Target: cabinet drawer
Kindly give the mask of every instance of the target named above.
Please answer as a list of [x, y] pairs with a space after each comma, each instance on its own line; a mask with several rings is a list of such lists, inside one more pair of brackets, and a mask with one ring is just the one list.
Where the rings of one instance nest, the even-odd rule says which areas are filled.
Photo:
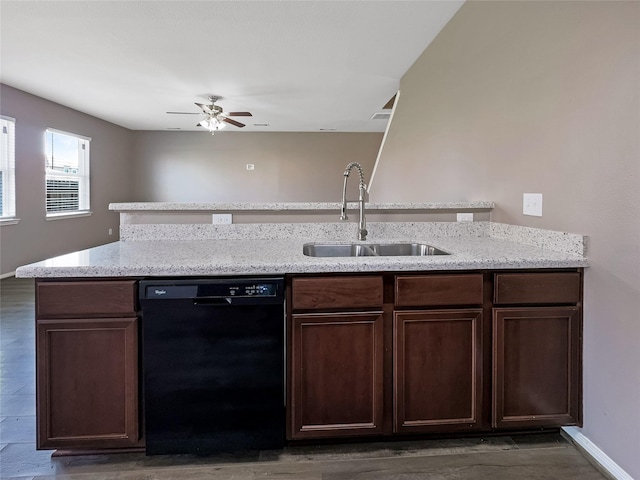
[[123, 280], [119, 281], [80, 281], [58, 282], [36, 282], [36, 314], [38, 318], [49, 317], [62, 317], [85, 316], [110, 317], [135, 316], [136, 312], [135, 292], [136, 280]]
[[440, 275], [418, 276], [397, 276], [395, 284], [395, 306], [432, 306], [455, 305], [479, 305], [483, 303], [483, 274], [464, 274], [462, 275]]
[[292, 309], [324, 309], [347, 308], [380, 308], [383, 303], [383, 281], [382, 276], [363, 277], [359, 276], [351, 276], [347, 277], [326, 277], [304, 278], [294, 278], [292, 282]]
[[543, 304], [568, 303], [578, 303], [580, 299], [580, 289], [581, 283], [580, 272], [556, 272], [554, 273], [495, 273], [494, 304]]

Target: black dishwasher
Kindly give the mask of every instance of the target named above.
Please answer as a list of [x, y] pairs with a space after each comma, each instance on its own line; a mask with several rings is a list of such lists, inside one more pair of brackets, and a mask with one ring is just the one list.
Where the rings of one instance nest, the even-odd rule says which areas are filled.
[[183, 453], [206, 454], [239, 450], [281, 448], [285, 443], [284, 282], [283, 278], [215, 278], [217, 279], [144, 280], [140, 282], [140, 301], [142, 309], [142, 336], [143, 388], [146, 448], [147, 455]]

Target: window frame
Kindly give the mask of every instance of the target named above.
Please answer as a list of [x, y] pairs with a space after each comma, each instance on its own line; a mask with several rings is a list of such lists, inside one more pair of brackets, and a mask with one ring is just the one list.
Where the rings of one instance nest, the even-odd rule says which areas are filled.
[[[44, 132], [45, 180], [45, 211], [47, 220], [53, 220], [63, 218], [86, 216], [91, 215], [90, 204], [90, 185], [91, 181], [90, 172], [90, 148], [91, 138], [80, 134], [47, 127]], [[51, 134], [72, 137], [78, 140], [78, 168], [79, 172], [72, 172], [56, 171], [49, 167], [49, 156], [47, 136]], [[51, 180], [60, 180], [64, 181], [73, 180], [78, 180], [78, 209], [69, 209], [49, 210], [48, 190], [48, 182]]]
[[6, 156], [2, 147], [2, 142], [0, 144], [0, 170], [2, 173], [1, 179], [2, 185], [0, 186], [2, 198], [2, 211], [0, 214], [0, 225], [8, 225], [18, 223], [19, 219], [16, 218], [16, 196], [15, 167], [15, 143], [16, 119], [5, 115], [0, 115], [0, 136], [7, 135], [6, 148]]

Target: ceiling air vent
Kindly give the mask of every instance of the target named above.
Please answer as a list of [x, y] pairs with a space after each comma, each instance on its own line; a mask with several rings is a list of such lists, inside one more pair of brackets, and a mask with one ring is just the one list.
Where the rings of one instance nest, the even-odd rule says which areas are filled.
[[378, 113], [374, 113], [371, 118], [373, 120], [387, 120], [390, 118], [391, 114], [392, 113], [382, 112], [376, 112]]

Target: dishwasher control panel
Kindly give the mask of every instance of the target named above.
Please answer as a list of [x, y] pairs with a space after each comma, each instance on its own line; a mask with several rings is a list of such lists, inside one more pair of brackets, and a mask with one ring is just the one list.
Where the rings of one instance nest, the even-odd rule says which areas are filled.
[[213, 298], [242, 298], [253, 297], [268, 298], [282, 296], [282, 280], [261, 279], [243, 280], [225, 279], [216, 281], [209, 280], [205, 281], [152, 281], [143, 282], [141, 296], [146, 299], [182, 299]]
[[256, 296], [263, 297], [271, 297], [277, 295], [277, 285], [273, 283], [243, 283], [236, 285], [223, 284], [219, 285], [213, 285], [209, 284], [200, 286], [198, 293], [198, 297], [252, 297]]
[[276, 285], [270, 284], [256, 283], [256, 284], [236, 286], [229, 287], [229, 296], [273, 296], [277, 293], [276, 290]]

